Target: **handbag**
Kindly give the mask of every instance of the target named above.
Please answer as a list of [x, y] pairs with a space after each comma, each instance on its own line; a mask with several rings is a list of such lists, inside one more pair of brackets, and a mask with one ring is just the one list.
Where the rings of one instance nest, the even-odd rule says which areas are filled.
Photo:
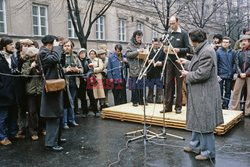
[[98, 83], [97, 78], [95, 74], [92, 74], [89, 78], [89, 83], [92, 85], [97, 85]]
[[46, 93], [53, 92], [61, 91], [61, 90], [65, 89], [66, 83], [65, 79], [60, 78], [58, 79], [50, 79], [46, 80], [44, 73], [44, 72], [40, 58], [39, 54], [38, 57], [40, 64], [41, 68], [42, 76], [45, 82], [45, 89]]

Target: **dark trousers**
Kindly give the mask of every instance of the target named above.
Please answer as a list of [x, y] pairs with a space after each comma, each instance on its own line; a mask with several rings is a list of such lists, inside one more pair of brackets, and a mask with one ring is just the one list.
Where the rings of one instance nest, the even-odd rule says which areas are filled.
[[173, 102], [174, 98], [175, 88], [175, 81], [176, 83], [177, 90], [176, 93], [176, 100], [175, 109], [181, 109], [182, 107], [182, 92], [183, 78], [179, 77], [181, 76], [181, 74], [177, 68], [176, 69], [175, 65], [180, 69], [181, 69], [180, 65], [176, 63], [173, 66], [172, 62], [167, 62], [166, 80], [165, 89], [165, 95], [164, 99], [165, 106], [165, 110], [170, 111], [172, 111]]
[[126, 82], [122, 82], [124, 83], [114, 83], [114, 88], [112, 90], [114, 98], [114, 101], [115, 105], [118, 105], [127, 103], [126, 90]]
[[240, 101], [244, 101], [240, 103], [241, 107], [241, 108], [244, 112], [245, 108], [245, 105], [247, 97], [247, 83], [245, 83], [242, 89], [240, 99], [242, 100]]
[[134, 104], [138, 103], [143, 104], [143, 81], [141, 80], [137, 82], [137, 77], [131, 77], [129, 82], [132, 91], [132, 95], [131, 100], [133, 104]]
[[88, 96], [90, 101], [90, 105], [93, 111], [93, 112], [97, 112], [98, 111], [97, 108], [97, 100], [94, 98], [93, 91], [92, 89], [86, 89], [87, 87], [87, 82], [83, 81], [81, 81], [80, 86], [80, 88], [78, 90], [78, 97], [80, 98], [81, 102], [81, 106], [83, 113], [83, 114], [87, 114], [89, 111], [88, 106], [86, 92]]
[[18, 130], [17, 121], [17, 107], [15, 106], [0, 106], [0, 140], [2, 140], [9, 137], [14, 137], [16, 134]]
[[[155, 85], [151, 85], [148, 87], [148, 91], [147, 102], [152, 103], [156, 102], [157, 103], [161, 103], [162, 101], [162, 94], [163, 94], [162, 92], [162, 88], [158, 88], [157, 85], [153, 84]], [[154, 100], [154, 89], [156, 86], [156, 90], [155, 101]]]
[[41, 96], [39, 95], [28, 95], [27, 97], [28, 117], [28, 121], [29, 133], [32, 135], [37, 135], [38, 131], [42, 131], [45, 130], [45, 122], [43, 118], [39, 117], [41, 101]]
[[222, 79], [219, 83], [220, 85], [221, 95], [223, 102], [222, 106], [224, 110], [225, 109], [228, 109], [229, 102], [230, 100], [231, 94], [232, 80], [230, 79]]
[[45, 146], [50, 146], [50, 147], [54, 146], [58, 146], [58, 142], [60, 138], [61, 132], [60, 133], [61, 129], [61, 119], [63, 118], [46, 118], [46, 131], [45, 142]]

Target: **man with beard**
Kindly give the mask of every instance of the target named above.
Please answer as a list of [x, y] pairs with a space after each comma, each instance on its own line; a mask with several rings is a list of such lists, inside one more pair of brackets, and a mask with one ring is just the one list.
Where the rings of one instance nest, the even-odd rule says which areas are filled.
[[5, 75], [0, 74], [0, 144], [5, 145], [11, 145], [11, 140], [10, 142], [9, 138], [22, 138], [22, 136], [21, 135], [17, 135], [17, 108], [15, 94], [15, 78], [10, 76], [6, 76], [9, 74], [11, 75], [16, 74], [17, 68], [17, 64], [15, 64], [14, 57], [13, 58], [14, 47], [13, 40], [7, 37], [3, 37], [0, 42], [0, 73], [7, 74]]

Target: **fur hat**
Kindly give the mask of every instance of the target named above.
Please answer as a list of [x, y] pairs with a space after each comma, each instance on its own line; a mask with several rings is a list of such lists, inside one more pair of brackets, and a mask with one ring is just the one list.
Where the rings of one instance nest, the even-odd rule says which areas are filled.
[[29, 39], [21, 39], [20, 42], [21, 44], [25, 44], [32, 45], [34, 43]]
[[239, 40], [241, 43], [241, 41], [246, 39], [250, 40], [250, 35], [241, 35]]
[[30, 57], [32, 57], [38, 54], [39, 53], [39, 49], [38, 49], [34, 47], [29, 47], [26, 52], [26, 55]]

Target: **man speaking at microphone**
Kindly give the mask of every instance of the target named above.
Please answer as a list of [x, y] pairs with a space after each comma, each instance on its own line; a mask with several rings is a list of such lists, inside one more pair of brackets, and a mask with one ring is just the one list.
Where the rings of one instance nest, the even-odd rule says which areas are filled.
[[[164, 103], [165, 103], [163, 111], [161, 111], [161, 113], [166, 112], [172, 112], [173, 100], [174, 100], [175, 84], [176, 81], [177, 92], [176, 90], [176, 99], [175, 110], [177, 114], [181, 114], [182, 104], [182, 90], [183, 78], [180, 78], [181, 74], [179, 70], [181, 70], [181, 68], [180, 64], [176, 63], [177, 57], [176, 55], [171, 52], [168, 57], [167, 65], [166, 70], [165, 94]], [[167, 36], [173, 47], [175, 52], [177, 53], [178, 57], [183, 58], [185, 58], [190, 49], [190, 47], [188, 35], [185, 31], [181, 29], [179, 24], [179, 20], [176, 16], [172, 16], [169, 21], [170, 27], [171, 28], [170, 32]]]

